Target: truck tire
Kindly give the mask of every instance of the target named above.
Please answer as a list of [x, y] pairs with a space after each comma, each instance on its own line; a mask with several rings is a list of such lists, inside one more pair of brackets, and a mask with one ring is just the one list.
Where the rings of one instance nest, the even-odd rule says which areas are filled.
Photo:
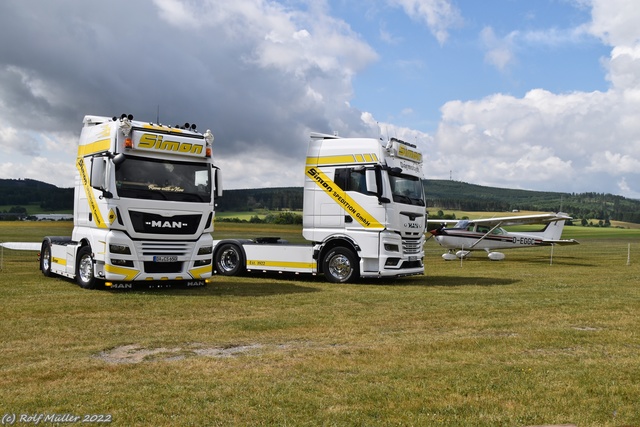
[[40, 256], [40, 269], [43, 275], [47, 277], [51, 277], [51, 264], [52, 260], [51, 251], [51, 245], [49, 241], [45, 240], [42, 244]]
[[334, 283], [343, 283], [352, 282], [359, 278], [359, 271], [358, 260], [353, 251], [345, 247], [336, 247], [329, 250], [323, 260], [323, 273], [328, 281]]
[[91, 249], [87, 246], [83, 246], [78, 251], [76, 263], [76, 281], [81, 288], [88, 289], [93, 289], [96, 285], [96, 280], [94, 276], [93, 259], [91, 253]]
[[245, 262], [243, 253], [241, 249], [238, 245], [231, 243], [225, 243], [215, 252], [215, 267], [217, 272], [222, 275], [229, 276], [239, 275], [245, 271]]

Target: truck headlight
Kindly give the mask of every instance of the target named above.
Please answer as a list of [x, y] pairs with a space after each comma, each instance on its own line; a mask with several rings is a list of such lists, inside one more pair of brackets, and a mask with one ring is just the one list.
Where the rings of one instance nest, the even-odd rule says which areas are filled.
[[399, 252], [399, 246], [395, 244], [389, 244], [385, 243], [384, 246], [385, 251], [392, 252]]
[[132, 254], [131, 253], [130, 248], [126, 245], [122, 244], [109, 244], [109, 251], [112, 253], [128, 255]]

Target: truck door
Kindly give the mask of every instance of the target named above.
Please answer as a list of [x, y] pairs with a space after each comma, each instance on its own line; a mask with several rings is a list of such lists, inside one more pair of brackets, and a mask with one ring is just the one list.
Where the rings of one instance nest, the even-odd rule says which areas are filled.
[[379, 230], [383, 229], [386, 222], [386, 215], [384, 207], [379, 198], [377, 188], [381, 187], [381, 183], [379, 179], [372, 181], [371, 177], [376, 171], [379, 177], [379, 171], [359, 166], [353, 167], [337, 168], [335, 174], [335, 181], [337, 188], [336, 192], [338, 193], [335, 198], [342, 204], [344, 219], [344, 229], [353, 232], [362, 231]]

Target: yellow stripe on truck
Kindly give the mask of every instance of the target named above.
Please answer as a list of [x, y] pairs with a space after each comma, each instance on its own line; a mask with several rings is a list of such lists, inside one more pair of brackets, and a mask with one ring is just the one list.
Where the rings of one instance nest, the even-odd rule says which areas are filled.
[[324, 156], [318, 157], [307, 157], [306, 162], [307, 166], [336, 165], [341, 164], [368, 163], [377, 162], [378, 158], [375, 153], [361, 153], [363, 154], [347, 155]]
[[316, 265], [315, 263], [301, 262], [277, 261], [256, 260], [247, 260], [247, 268], [256, 267], [265, 267], [286, 268], [309, 269], [313, 269]]
[[350, 215], [358, 221], [365, 228], [378, 229], [382, 229], [385, 227], [377, 221], [373, 215], [372, 215], [363, 208], [344, 191], [319, 169], [315, 167], [311, 167], [307, 166], [305, 170], [307, 176], [319, 186], [323, 190]]
[[125, 276], [123, 280], [130, 281], [134, 279], [140, 272], [139, 270], [120, 267], [114, 266], [109, 264], [105, 264], [105, 271], [109, 273], [121, 275]]
[[102, 152], [109, 151], [111, 141], [110, 137], [105, 139], [100, 140], [87, 144], [78, 146], [78, 157], [83, 157], [87, 155]]
[[211, 264], [205, 266], [196, 268], [189, 270], [189, 274], [195, 279], [202, 279], [210, 277], [212, 273], [212, 268]]
[[94, 221], [99, 228], [108, 228], [102, 217], [101, 213], [94, 196], [92, 187], [90, 186], [90, 182], [85, 166], [85, 162], [84, 158], [80, 157], [77, 160], [76, 165], [79, 172], [81, 181], [84, 188], [87, 199]]
[[57, 264], [61, 265], [66, 266], [67, 262], [66, 263], [66, 259], [59, 258], [55, 257], [51, 257], [51, 262]]

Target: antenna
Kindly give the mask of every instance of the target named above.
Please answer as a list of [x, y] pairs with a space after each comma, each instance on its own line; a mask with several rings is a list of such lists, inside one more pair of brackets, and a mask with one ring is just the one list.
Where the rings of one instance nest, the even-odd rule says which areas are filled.
[[157, 118], [156, 123], [159, 124], [160, 124], [159, 115], [160, 108], [158, 103], [157, 110]]

